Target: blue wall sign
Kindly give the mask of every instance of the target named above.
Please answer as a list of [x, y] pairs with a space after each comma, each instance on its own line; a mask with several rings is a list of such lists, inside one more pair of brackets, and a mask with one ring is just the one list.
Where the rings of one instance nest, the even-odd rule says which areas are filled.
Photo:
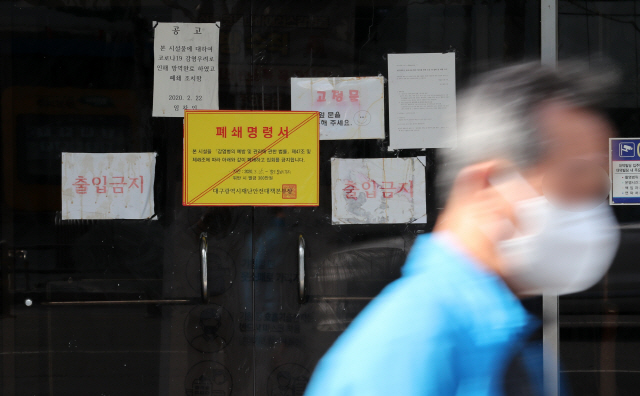
[[610, 202], [612, 205], [617, 204], [640, 204], [640, 138], [612, 138], [609, 140], [610, 158], [610, 170], [611, 182]]

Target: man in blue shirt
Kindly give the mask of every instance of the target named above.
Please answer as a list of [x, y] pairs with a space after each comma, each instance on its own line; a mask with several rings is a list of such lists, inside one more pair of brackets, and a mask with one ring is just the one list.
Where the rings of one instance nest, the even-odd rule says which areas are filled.
[[556, 70], [536, 64], [524, 64], [496, 71], [485, 76], [459, 99], [457, 150], [440, 150], [439, 192], [449, 196], [432, 234], [417, 239], [403, 268], [402, 277], [390, 285], [364, 309], [318, 364], [306, 392], [307, 396], [352, 395], [502, 395], [507, 366], [537, 325], [519, 302], [518, 296], [571, 293], [590, 287], [606, 272], [617, 247], [618, 233], [615, 220], [604, 200], [608, 193], [607, 160], [608, 138], [614, 133], [609, 123], [596, 109], [601, 92], [614, 76], [605, 73], [591, 74], [580, 64], [561, 65]]

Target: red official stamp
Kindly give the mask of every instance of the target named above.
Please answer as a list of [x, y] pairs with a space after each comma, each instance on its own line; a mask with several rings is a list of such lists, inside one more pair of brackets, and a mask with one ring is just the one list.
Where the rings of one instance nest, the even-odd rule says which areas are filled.
[[297, 184], [283, 184], [282, 187], [282, 198], [285, 199], [296, 199], [297, 197]]

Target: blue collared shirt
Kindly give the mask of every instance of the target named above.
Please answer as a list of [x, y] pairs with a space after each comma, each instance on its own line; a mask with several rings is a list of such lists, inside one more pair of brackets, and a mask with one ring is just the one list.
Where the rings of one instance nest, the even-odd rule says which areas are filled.
[[446, 395], [468, 396], [473, 395], [502, 395], [502, 382], [506, 365], [537, 323], [526, 311], [519, 301], [496, 274], [481, 267], [459, 249], [450, 235], [436, 233], [418, 237], [402, 270], [402, 277], [389, 285], [362, 311], [321, 360], [316, 368], [306, 391], [305, 396]]

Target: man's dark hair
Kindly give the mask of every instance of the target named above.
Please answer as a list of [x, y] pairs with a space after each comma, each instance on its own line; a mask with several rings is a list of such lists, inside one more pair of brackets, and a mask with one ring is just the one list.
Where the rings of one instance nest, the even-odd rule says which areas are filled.
[[597, 66], [580, 61], [560, 62], [556, 68], [533, 62], [515, 65], [492, 71], [483, 75], [459, 97], [457, 108], [457, 137], [454, 149], [442, 149], [438, 151], [439, 161], [438, 190], [443, 203], [458, 173], [466, 166], [494, 159], [504, 159], [523, 169], [536, 164], [546, 152], [546, 141], [539, 128], [536, 117], [539, 109], [547, 103], [562, 102], [571, 106], [596, 110], [604, 106], [607, 95], [614, 87], [618, 77], [616, 69], [611, 64], [601, 61]]

